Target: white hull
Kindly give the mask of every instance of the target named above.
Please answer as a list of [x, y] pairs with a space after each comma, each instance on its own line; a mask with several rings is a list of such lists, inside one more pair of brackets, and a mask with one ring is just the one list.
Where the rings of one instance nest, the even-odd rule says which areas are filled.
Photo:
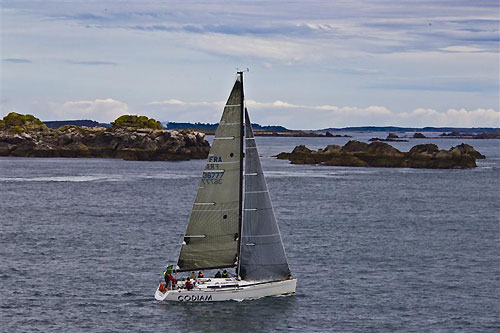
[[225, 279], [217, 279], [201, 279], [192, 290], [180, 289], [160, 291], [160, 288], [158, 287], [155, 294], [155, 298], [160, 301], [191, 302], [204, 302], [225, 301], [234, 300], [238, 301], [250, 299], [255, 299], [268, 296], [282, 295], [295, 293], [297, 280], [293, 279], [277, 281], [262, 282], [258, 281], [239, 281], [233, 278]]

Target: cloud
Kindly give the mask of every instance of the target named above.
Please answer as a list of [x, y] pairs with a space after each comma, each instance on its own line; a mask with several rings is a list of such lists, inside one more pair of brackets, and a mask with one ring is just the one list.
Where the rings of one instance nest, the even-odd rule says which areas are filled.
[[443, 126], [466, 127], [500, 127], [500, 112], [490, 109], [484, 109], [480, 108], [472, 110], [467, 110], [463, 108], [459, 109], [450, 109], [445, 112], [440, 112], [433, 109], [417, 108], [410, 112], [400, 114], [399, 117], [402, 124], [412, 126]]
[[482, 51], [482, 49], [474, 47], [466, 46], [450, 46], [448, 47], [440, 48], [440, 50], [450, 52], [478, 52]]
[[192, 122], [218, 122], [220, 118], [220, 111], [224, 107], [225, 101], [205, 102], [187, 102], [176, 99], [167, 99], [169, 100], [154, 101], [144, 106], [144, 111], [150, 116], [152, 116], [161, 121]]
[[20, 58], [7, 58], [2, 60], [5, 62], [14, 63], [20, 64], [31, 63], [32, 63], [32, 61], [28, 59]]
[[45, 112], [47, 118], [51, 116], [54, 118], [47, 120], [60, 120], [83, 119], [89, 119], [104, 122], [109, 122], [124, 114], [129, 114], [129, 108], [127, 104], [123, 102], [115, 100], [111, 98], [107, 98], [105, 99], [85, 100], [73, 101], [69, 101], [62, 103], [49, 103]]
[[342, 107], [331, 105], [306, 105], [294, 104], [286, 102], [279, 100], [273, 102], [267, 103], [258, 102], [253, 100], [246, 100], [247, 107], [257, 109], [269, 109], [273, 108], [296, 109], [304, 109], [326, 111], [330, 111], [345, 114], [365, 114], [369, 113], [374, 114], [387, 115], [391, 113], [387, 108], [380, 106], [370, 106], [366, 108], [352, 107], [348, 106]]
[[200, 34], [213, 33], [231, 35], [285, 35], [308, 35], [316, 32], [317, 30], [324, 31], [306, 24], [301, 24], [279, 23], [274, 24], [262, 23], [260, 25], [250, 24], [244, 22], [240, 22], [237, 24], [167, 24], [137, 25], [130, 27], [131, 29], [145, 31], [181, 32], [184, 32]]
[[69, 61], [69, 63], [77, 65], [94, 66], [114, 66], [119, 65], [115, 62], [105, 61]]
[[103, 0], [98, 4], [81, 2], [71, 5], [65, 1], [51, 2], [45, 6], [33, 6], [13, 1], [5, 3], [6, 8], [42, 16], [45, 20], [71, 22], [92, 29], [111, 29], [124, 32], [131, 31], [152, 35], [163, 34], [162, 38], [213, 54], [252, 57], [262, 59], [292, 61], [315, 59], [331, 59], [343, 54], [364, 53], [372, 54], [406, 52], [431, 51], [447, 53], [456, 52], [497, 52], [498, 38], [498, 17], [490, 11], [495, 7], [483, 2], [459, 2], [450, 7], [449, 1], [410, 1], [403, 5], [396, 1], [380, 1], [362, 0], [355, 2], [325, 2], [284, 4], [279, 1], [262, 1], [257, 5], [245, 2], [234, 2], [229, 5], [223, 1], [211, 1], [209, 5], [202, 2], [184, 2], [180, 4], [166, 4], [151, 2], [128, 2], [126, 6]]
[[193, 37], [187, 37], [189, 44], [206, 52], [222, 55], [237, 56], [245, 58], [252, 58], [268, 60], [277, 60], [286, 62], [313, 61], [324, 58], [324, 54], [313, 45], [307, 41], [282, 38], [278, 40], [251, 36], [247, 36], [215, 34], [207, 34]]
[[463, 45], [458, 41], [474, 41], [484, 45], [478, 46], [474, 45], [468, 46], [496, 51], [498, 40], [498, 16], [492, 13], [493, 8], [498, 9], [498, 4], [486, 1], [455, 1], [452, 6], [448, 0], [429, 1], [425, 0], [410, 0], [402, 4], [397, 1], [383, 1], [361, 0], [354, 2], [345, 1], [339, 2], [289, 3], [285, 4], [281, 1], [262, 1], [256, 4], [241, 1], [228, 4], [224, 1], [171, 3], [130, 1], [124, 6], [108, 0], [104, 0], [97, 3], [79, 2], [75, 4], [64, 1], [51, 1], [43, 6], [34, 6], [19, 1], [9, 1], [4, 4], [6, 9], [28, 12], [55, 21], [71, 21], [87, 27], [106, 29], [124, 29], [148, 32], [180, 33], [202, 35], [218, 34], [228, 36], [272, 37], [277, 42], [287, 36], [306, 42], [315, 39], [318, 46], [325, 45], [323, 38], [331, 43], [340, 43], [343, 47], [352, 51], [375, 52], [391, 52], [423, 50], [439, 50], [456, 45]]
[[[260, 102], [253, 100], [246, 100], [246, 105], [249, 109], [252, 121], [268, 125], [283, 125], [290, 128], [303, 129], [316, 129], [332, 127], [361, 126], [373, 125], [378, 126], [385, 126], [389, 125], [422, 127], [427, 126], [484, 127], [500, 127], [500, 112], [490, 109], [476, 109], [472, 110], [460, 109], [450, 109], [446, 111], [438, 111], [433, 109], [417, 108], [408, 112], [395, 112], [384, 106], [369, 106], [365, 107], [353, 106], [319, 105], [308, 105], [296, 104], [279, 100], [271, 102]], [[187, 102], [175, 99], [168, 100], [149, 103], [146, 108], [147, 112], [157, 115], [161, 115], [162, 119], [179, 122], [218, 122], [224, 103], [220, 101], [216, 102]]]
[[153, 101], [147, 105], [154, 106], [177, 105], [180, 106], [215, 106], [220, 107], [224, 106], [224, 101], [212, 102], [186, 102], [176, 99], [168, 99], [170, 100], [157, 101]]
[[500, 88], [500, 81], [496, 78], [482, 77], [478, 75], [477, 77], [437, 77], [433, 76], [423, 77], [397, 78], [385, 78], [372, 85], [364, 86], [368, 89], [383, 90], [399, 90], [422, 91], [430, 91], [434, 92], [438, 91], [451, 92], [491, 92], [496, 93]]

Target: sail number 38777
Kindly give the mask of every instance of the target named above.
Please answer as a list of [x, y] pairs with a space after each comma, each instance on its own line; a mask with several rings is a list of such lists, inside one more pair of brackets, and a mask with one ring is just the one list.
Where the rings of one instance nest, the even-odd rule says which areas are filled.
[[218, 170], [216, 171], [204, 171], [202, 176], [202, 180], [203, 184], [222, 184], [222, 179], [224, 174], [224, 170]]

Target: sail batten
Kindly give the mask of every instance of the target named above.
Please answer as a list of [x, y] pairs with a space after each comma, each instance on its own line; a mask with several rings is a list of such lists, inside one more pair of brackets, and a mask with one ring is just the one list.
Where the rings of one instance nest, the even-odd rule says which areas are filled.
[[248, 114], [245, 109], [245, 177], [245, 187], [244, 208], [240, 262], [240, 275], [243, 280], [275, 280], [284, 279], [290, 277], [290, 272], [279, 229], [261, 165], [256, 144]]
[[[241, 205], [240, 193], [242, 165], [241, 161], [242, 153], [242, 133], [241, 129], [243, 118], [241, 106], [243, 102], [243, 90], [242, 81], [237, 79], [229, 96], [220, 121], [203, 171], [196, 198], [191, 213], [177, 265], [181, 271], [234, 267], [238, 255], [240, 227]], [[203, 235], [206, 237], [189, 237], [189, 235]], [[240, 124], [239, 128], [233, 124]]]

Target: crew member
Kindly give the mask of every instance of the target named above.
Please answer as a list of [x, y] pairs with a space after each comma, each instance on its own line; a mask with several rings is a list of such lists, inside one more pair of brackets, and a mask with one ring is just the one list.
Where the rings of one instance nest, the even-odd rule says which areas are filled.
[[185, 283], [185, 287], [188, 291], [189, 290], [193, 289], [193, 284], [191, 282], [189, 277], [188, 277]]
[[177, 280], [174, 278], [172, 274], [171, 275], [172, 270], [167, 268], [167, 270], [163, 272], [165, 281], [167, 286], [167, 289], [170, 290], [174, 289], [175, 285], [177, 284]]
[[228, 278], [229, 276], [228, 277], [228, 272], [225, 270], [223, 270], [221, 277], [224, 278]]
[[190, 279], [196, 279], [196, 274], [193, 270], [189, 276]]
[[198, 277], [199, 278], [204, 278], [204, 276], [202, 272], [200, 271], [199, 270]]
[[221, 272], [219, 271], [218, 270], [214, 277], [217, 278], [221, 278]]

